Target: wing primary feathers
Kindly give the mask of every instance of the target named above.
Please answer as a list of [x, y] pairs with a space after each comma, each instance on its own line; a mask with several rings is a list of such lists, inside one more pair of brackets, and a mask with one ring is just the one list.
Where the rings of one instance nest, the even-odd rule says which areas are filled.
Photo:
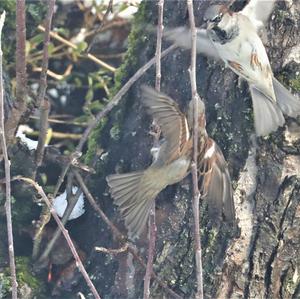
[[157, 163], [161, 163], [162, 160], [168, 163], [173, 161], [178, 158], [185, 146], [190, 137], [189, 129], [186, 117], [180, 110], [178, 104], [174, 100], [160, 92], [150, 87], [144, 85], [141, 87], [142, 93], [142, 97], [141, 102], [146, 108], [147, 113], [151, 115], [157, 122], [161, 129], [163, 135], [165, 139], [165, 143], [164, 150], [160, 152], [157, 158]]
[[209, 216], [212, 220], [212, 223], [217, 224], [221, 222], [223, 218], [230, 223], [235, 223], [235, 213], [231, 180], [226, 162], [221, 150], [213, 140], [209, 138], [201, 154], [202, 160], [200, 157], [199, 170], [200, 171], [199, 178], [199, 188], [203, 197], [207, 199]]

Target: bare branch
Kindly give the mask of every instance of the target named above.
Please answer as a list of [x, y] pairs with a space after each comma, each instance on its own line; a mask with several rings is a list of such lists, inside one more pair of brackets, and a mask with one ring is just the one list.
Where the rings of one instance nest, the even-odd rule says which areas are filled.
[[25, 12], [26, 14], [25, 4], [25, 0], [17, 0], [16, 5], [16, 98], [19, 105], [24, 106], [26, 105], [26, 93], [27, 95], [26, 88], [27, 84], [26, 65], [26, 55], [25, 51], [26, 45], [26, 19]]
[[89, 53], [95, 43], [97, 35], [101, 30], [106, 25], [109, 14], [113, 12], [113, 0], [110, 0], [107, 7], [106, 11], [104, 15], [101, 23], [99, 27], [94, 30], [94, 36], [91, 42], [86, 51], [88, 53]]
[[[110, 101], [103, 110], [98, 113], [94, 119], [90, 121], [88, 126], [83, 134], [81, 139], [76, 149], [78, 152], [82, 151], [83, 146], [87, 140], [90, 133], [96, 126], [102, 118], [108, 114], [119, 102], [122, 98], [127, 92], [134, 83], [153, 65], [156, 63], [156, 57], [154, 57], [150, 60], [138, 70], [137, 71], [126, 83], [116, 94]], [[162, 52], [161, 56], [162, 58], [164, 57], [172, 51], [178, 47], [176, 45], [172, 45]]]
[[40, 128], [39, 133], [38, 146], [36, 152], [36, 157], [35, 161], [36, 163], [36, 167], [33, 176], [34, 180], [35, 178], [38, 167], [41, 165], [43, 158], [47, 132], [48, 128], [48, 119], [50, 107], [49, 103], [45, 97], [47, 86], [47, 74], [49, 58], [48, 48], [49, 48], [51, 26], [53, 14], [54, 12], [55, 0], [48, 0], [48, 9], [45, 21], [45, 29], [43, 51], [43, 56], [41, 73], [40, 75], [39, 88], [37, 100], [37, 104], [40, 110]]
[[127, 251], [128, 251], [128, 246], [129, 246], [127, 242], [126, 244], [121, 247], [117, 249], [106, 248], [102, 247], [95, 247], [95, 250], [99, 252], [102, 252], [115, 255], [118, 254], [123, 253]]
[[96, 289], [94, 285], [84, 267], [82, 262], [72, 241], [67, 230], [65, 228], [62, 222], [58, 216], [50, 201], [43, 190], [41, 186], [39, 186], [36, 182], [29, 178], [22, 177], [18, 177], [18, 179], [23, 181], [29, 184], [34, 187], [48, 207], [51, 213], [57, 224], [64, 236], [71, 251], [73, 255], [77, 265], [85, 280], [91, 291], [96, 299], [101, 299], [101, 298]]
[[191, 56], [190, 77], [191, 83], [192, 99], [194, 102], [193, 129], [193, 157], [192, 168], [193, 190], [193, 202], [194, 224], [194, 232], [195, 252], [196, 266], [197, 288], [197, 292], [195, 297], [198, 299], [203, 299], [203, 285], [202, 262], [202, 252], [201, 247], [200, 226], [199, 205], [200, 193], [198, 187], [198, 175], [197, 171], [198, 149], [198, 102], [200, 98], [197, 92], [196, 73], [196, 41], [197, 35], [194, 17], [193, 4], [193, 0], [187, 0], [191, 33], [192, 37], [191, 44], [192, 44], [191, 51]]
[[61, 173], [55, 187], [53, 194], [53, 198], [55, 198], [57, 195], [61, 186], [64, 181], [64, 179], [70, 167], [74, 161], [81, 157], [81, 153], [80, 153], [76, 151], [70, 155], [70, 159], [69, 162], [64, 165], [61, 171]]
[[100, 208], [97, 204], [92, 195], [89, 191], [81, 176], [77, 170], [72, 170], [80, 187], [85, 195], [86, 199], [87, 198], [91, 205], [100, 216], [105, 223], [106, 223], [113, 233], [119, 240], [120, 241], [125, 241], [126, 239], [125, 237], [118, 229], [109, 219], [105, 214]]
[[163, 16], [164, 0], [158, 0], [158, 16], [157, 33], [156, 55], [155, 53], [156, 60], [156, 74], [155, 87], [157, 91], [160, 91], [161, 85], [161, 54], [162, 54], [161, 50], [162, 46], [163, 26]]
[[2, 64], [3, 65], [2, 59], [3, 55], [2, 50], [2, 42], [1, 44], [2, 31], [5, 19], [5, 10], [0, 17], [0, 138], [1, 148], [3, 155], [4, 159], [5, 175], [5, 180], [6, 184], [5, 188], [6, 198], [5, 206], [7, 222], [8, 246], [10, 266], [11, 279], [12, 287], [12, 298], [15, 299], [17, 298], [17, 286], [16, 273], [14, 253], [14, 247], [12, 226], [11, 203], [11, 186], [10, 167], [10, 163], [7, 151], [5, 132], [4, 123], [4, 97], [3, 74]]
[[[110, 101], [103, 110], [98, 113], [95, 118], [90, 121], [81, 138], [78, 144], [74, 153], [76, 155], [80, 154], [92, 130], [96, 127], [100, 120], [104, 117], [119, 103], [122, 98], [130, 88], [149, 68], [156, 63], [156, 58], [154, 57], [150, 60], [135, 73], [126, 83], [116, 94]], [[64, 179], [65, 176], [71, 164], [64, 165], [64, 167], [60, 176], [60, 180], [56, 187], [57, 192], [59, 188]], [[176, 45], [172, 45], [161, 53], [161, 57], [164, 57], [172, 51], [178, 47]]]
[[[108, 226], [111, 230], [113, 234], [121, 243], [125, 242], [128, 246], [128, 250], [133, 256], [140, 264], [140, 265], [146, 269], [146, 265], [144, 261], [139, 255], [137, 251], [134, 246], [133, 247], [130, 243], [126, 242], [126, 238], [118, 229], [109, 219], [101, 209], [96, 202], [92, 195], [89, 191], [81, 176], [78, 171], [73, 169], [73, 172], [80, 187], [91, 205], [99, 215], [101, 218]], [[152, 271], [151, 275], [156, 281], [168, 294], [177, 299], [182, 299], [182, 297], [177, 294], [169, 288], [167, 284], [164, 282]]]
[[15, 137], [15, 132], [21, 118], [27, 108], [26, 104], [27, 92], [27, 85], [26, 62], [25, 48], [26, 42], [26, 37], [25, 14], [25, 0], [17, 0], [16, 3], [16, 100], [12, 108], [11, 112], [10, 117], [5, 120], [5, 128], [6, 140], [8, 145], [12, 143]]
[[36, 176], [36, 172], [38, 167], [42, 164], [44, 153], [45, 145], [47, 136], [48, 126], [48, 118], [50, 109], [50, 105], [49, 101], [45, 98], [43, 98], [41, 102], [40, 109], [40, 125], [38, 143], [36, 151], [35, 163], [36, 161], [35, 169], [33, 177], [34, 179]]
[[49, 0], [48, 2], [48, 9], [45, 22], [45, 31], [43, 45], [43, 51], [42, 70], [40, 76], [39, 88], [38, 95], [38, 106], [40, 106], [45, 96], [47, 85], [47, 72], [48, 68], [49, 56], [48, 50], [50, 39], [50, 33], [52, 20], [54, 9], [55, 4], [55, 0]]
[[[99, 59], [95, 56], [89, 53], [86, 54], [81, 56], [86, 57], [109, 71], [114, 73], [116, 70], [116, 68], [115, 68], [110, 65]], [[78, 48], [76, 45], [69, 41], [65, 39], [55, 32], [52, 32], [51, 30], [50, 35], [51, 37], [61, 42], [69, 47], [74, 48], [72, 49], [77, 50]], [[45, 28], [43, 26], [39, 25], [38, 28], [40, 31], [45, 32]]]
[[[67, 198], [68, 202], [66, 210], [64, 212], [63, 216], [61, 220], [61, 221], [64, 226], [67, 222], [75, 206], [78, 201], [80, 196], [83, 192], [78, 188], [74, 196], [73, 194]], [[52, 237], [50, 241], [48, 242], [46, 247], [44, 251], [40, 257], [38, 261], [38, 263], [43, 263], [49, 255], [55, 244], [57, 240], [60, 236], [62, 231], [58, 228], [57, 228]]]
[[[149, 215], [149, 242], [148, 253], [147, 266], [144, 281], [144, 299], [149, 299], [150, 295], [150, 288], [151, 274], [153, 271], [153, 263], [155, 251], [155, 247], [157, 230], [156, 224], [155, 213], [155, 201], [154, 201], [151, 208]], [[157, 91], [160, 91], [161, 81], [161, 52], [163, 29], [163, 14], [164, 0], [158, 0], [158, 14], [157, 35], [156, 52], [155, 56], [156, 60], [156, 70], [155, 87]], [[156, 134], [156, 139], [154, 142], [158, 143], [160, 134]], [[154, 127], [157, 126], [154, 119]]]

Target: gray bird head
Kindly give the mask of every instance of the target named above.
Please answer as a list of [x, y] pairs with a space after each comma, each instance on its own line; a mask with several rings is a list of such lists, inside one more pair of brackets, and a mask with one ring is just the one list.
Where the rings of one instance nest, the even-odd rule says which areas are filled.
[[217, 24], [222, 20], [223, 16], [226, 11], [225, 7], [222, 5], [213, 5], [209, 7], [208, 8], [204, 15], [204, 21], [209, 22], [216, 24]]

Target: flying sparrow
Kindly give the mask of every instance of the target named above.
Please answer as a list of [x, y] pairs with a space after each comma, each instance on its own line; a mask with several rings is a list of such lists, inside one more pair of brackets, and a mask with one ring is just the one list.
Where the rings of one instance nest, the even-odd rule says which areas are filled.
[[[144, 229], [148, 219], [150, 209], [157, 195], [167, 186], [179, 182], [189, 174], [191, 165], [193, 145], [192, 118], [192, 114], [193, 102], [190, 103], [188, 117], [183, 114], [174, 100], [164, 94], [160, 93], [149, 87], [143, 86], [142, 89], [143, 93], [142, 102], [148, 113], [155, 118], [161, 129], [164, 138], [161, 143], [159, 148], [156, 152], [153, 163], [145, 170], [122, 174], [115, 174], [107, 176], [107, 182], [110, 188], [110, 192], [124, 219], [131, 238], [138, 236]], [[203, 101], [199, 102], [199, 140], [198, 157], [199, 187], [202, 197], [207, 197], [209, 204], [209, 213], [219, 220], [223, 215], [226, 220], [234, 221], [235, 214], [230, 177], [224, 157], [219, 147], [212, 139], [208, 137], [205, 127], [205, 114]]]
[[[208, 7], [203, 20], [207, 21], [207, 29], [200, 29], [197, 35], [197, 51], [212, 56], [217, 59], [222, 59], [228, 67], [241, 77], [248, 81], [253, 103], [254, 115], [254, 123], [257, 135], [262, 136], [267, 135], [279, 127], [284, 125], [285, 121], [283, 114], [294, 117], [300, 114], [300, 100], [294, 96], [274, 77], [265, 48], [257, 32], [262, 25], [255, 17], [259, 6], [258, 1], [251, 1], [252, 6], [246, 6], [241, 12], [233, 12], [227, 7], [223, 5], [215, 5]], [[175, 41], [179, 46], [190, 47], [190, 43], [183, 42], [191, 37], [189, 33], [186, 29], [180, 28], [168, 31], [166, 35], [168, 39]], [[270, 13], [274, 1], [270, 1], [268, 9]], [[253, 2], [258, 6], [253, 7]]]

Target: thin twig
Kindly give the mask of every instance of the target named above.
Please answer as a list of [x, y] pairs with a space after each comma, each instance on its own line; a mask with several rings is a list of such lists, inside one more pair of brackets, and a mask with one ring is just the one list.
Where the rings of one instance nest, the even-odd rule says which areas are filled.
[[[81, 139], [76, 149], [79, 153], [81, 151], [91, 132], [96, 126], [102, 118], [108, 114], [119, 102], [122, 98], [127, 92], [134, 83], [153, 65], [156, 63], [156, 58], [154, 57], [150, 60], [137, 71], [115, 95], [106, 106], [106, 107], [97, 114], [95, 118], [90, 121], [88, 126], [83, 134]], [[161, 58], [165, 57], [168, 54], [172, 51], [178, 47], [176, 45], [172, 45], [169, 47], [161, 53]]]
[[43, 51], [42, 70], [40, 76], [40, 81], [38, 95], [38, 106], [40, 106], [45, 96], [47, 85], [47, 73], [49, 58], [48, 47], [49, 49], [50, 36], [51, 26], [54, 9], [55, 4], [55, 0], [49, 0], [48, 9], [45, 22], [45, 28], [43, 46]]
[[[146, 271], [144, 279], [144, 299], [149, 299], [150, 295], [150, 290], [151, 274], [153, 271], [153, 263], [155, 251], [156, 239], [157, 229], [155, 215], [155, 201], [154, 201], [150, 210], [149, 217], [149, 240], [148, 255]], [[156, 52], [155, 56], [156, 60], [156, 68], [155, 87], [157, 91], [160, 91], [161, 81], [161, 52], [163, 29], [163, 14], [164, 0], [158, 0], [158, 14], [157, 35]], [[158, 139], [153, 142], [158, 143], [159, 135], [155, 134], [156, 138]], [[154, 119], [154, 127], [157, 126]]]
[[[81, 136], [82, 136], [81, 134], [73, 133], [67, 133], [52, 131], [52, 130], [50, 131], [46, 130], [46, 132], [49, 136], [50, 137], [54, 139], [61, 139], [65, 140], [67, 139], [76, 140], [80, 140]], [[30, 132], [26, 132], [26, 135], [30, 137], [30, 136], [39, 137], [40, 133], [39, 131], [34, 131]]]
[[26, 47], [25, 48], [26, 42], [26, 26], [25, 22], [26, 18], [25, 11], [26, 13], [25, 4], [25, 0], [18, 0], [16, 3], [16, 99], [19, 105], [26, 106], [26, 95], [27, 93], [26, 88], [27, 84], [26, 65], [26, 55], [25, 51]]
[[[82, 193], [82, 191], [78, 188], [75, 194], [71, 193], [71, 195], [66, 197], [68, 202], [67, 207], [64, 212], [63, 216], [61, 220], [62, 224], [65, 225], [69, 218]], [[52, 237], [50, 241], [48, 242], [46, 247], [39, 259], [37, 263], [43, 263], [49, 255], [55, 244], [57, 240], [60, 236], [62, 231], [58, 228], [57, 228]]]
[[90, 203], [91, 205], [100, 216], [102, 219], [108, 226], [111, 230], [114, 235], [119, 241], [123, 242], [127, 239], [125, 237], [118, 229], [109, 219], [97, 204], [92, 195], [89, 191], [80, 174], [77, 170], [73, 169], [72, 171], [74, 174], [77, 181], [85, 196]]
[[35, 161], [36, 167], [35, 165], [35, 170], [33, 176], [34, 179], [36, 177], [36, 173], [38, 168], [42, 163], [44, 155], [45, 143], [46, 143], [48, 127], [48, 118], [50, 109], [50, 105], [49, 101], [45, 98], [43, 98], [40, 107], [40, 125], [38, 143], [36, 151]]
[[[142, 258], [139, 255], [137, 251], [134, 246], [127, 242], [126, 241], [126, 238], [119, 230], [109, 219], [101, 209], [96, 202], [92, 195], [89, 191], [81, 176], [78, 171], [73, 169], [73, 172], [80, 187], [85, 195], [85, 196], [91, 205], [111, 230], [115, 238], [119, 240], [122, 243], [124, 243], [128, 245], [128, 250], [144, 269], [146, 269], [146, 264]], [[177, 294], [172, 290], [168, 287], [168, 285], [164, 282], [152, 271], [151, 275], [156, 281], [168, 294], [177, 299], [182, 299], [182, 297]]]
[[[79, 122], [74, 120], [75, 121], [71, 120], [62, 120], [54, 118], [48, 118], [48, 122], [50, 123], [66, 125], [71, 125], [85, 127], [87, 126], [87, 123], [83, 122]], [[39, 117], [37, 116], [32, 116], [34, 115], [30, 116], [30, 119], [39, 120]]]
[[100, 25], [95, 31], [95, 35], [87, 49], [86, 52], [89, 53], [95, 42], [96, 38], [96, 34], [100, 32], [100, 31], [106, 23], [109, 15], [113, 10], [113, 0], [110, 0], [107, 7], [106, 11], [103, 17], [102, 21]]
[[115, 255], [118, 254], [123, 253], [127, 251], [128, 251], [128, 243], [125, 244], [121, 247], [117, 249], [106, 248], [102, 247], [97, 247], [96, 245], [95, 249], [96, 251], [106, 253]]
[[191, 65], [189, 70], [190, 74], [192, 97], [194, 104], [193, 127], [193, 157], [192, 168], [193, 190], [193, 202], [194, 224], [194, 234], [196, 267], [197, 289], [195, 299], [203, 299], [203, 285], [202, 262], [202, 252], [201, 248], [200, 227], [199, 205], [200, 193], [198, 187], [198, 175], [197, 171], [198, 149], [198, 102], [201, 100], [197, 92], [196, 71], [196, 41], [197, 35], [194, 16], [193, 5], [193, 0], [187, 0], [191, 33], [192, 37], [191, 44], [192, 44], [191, 51]]
[[[126, 83], [116, 94], [110, 101], [103, 110], [102, 110], [96, 115], [94, 119], [90, 120], [87, 127], [84, 132], [77, 146], [75, 151], [72, 155], [76, 157], [79, 155], [80, 156], [84, 145], [88, 139], [89, 136], [92, 130], [96, 127], [100, 120], [104, 117], [115, 107], [130, 88], [149, 68], [156, 63], [156, 57], [154, 57], [150, 60], [135, 73]], [[54, 194], [56, 195], [71, 165], [72, 159], [70, 159], [70, 162], [63, 167], [59, 180], [56, 185]], [[172, 45], [161, 53], [161, 58], [165, 57], [168, 54], [172, 51], [178, 47], [176, 45]]]
[[7, 222], [8, 246], [10, 266], [11, 279], [12, 287], [12, 298], [17, 299], [17, 288], [16, 271], [14, 253], [14, 247], [12, 226], [11, 203], [11, 184], [10, 167], [10, 163], [7, 151], [5, 132], [4, 123], [4, 92], [3, 79], [2, 58], [3, 56], [1, 39], [2, 37], [2, 31], [5, 19], [5, 11], [1, 14], [0, 21], [0, 138], [1, 148], [3, 155], [4, 160], [5, 176], [5, 183], [6, 181], [5, 191], [6, 199], [5, 206]]
[[65, 228], [62, 222], [58, 216], [50, 201], [46, 195], [42, 187], [37, 184], [36, 182], [29, 178], [22, 177], [18, 177], [18, 179], [23, 181], [29, 184], [34, 187], [48, 207], [50, 211], [58, 226], [62, 232], [73, 255], [77, 265], [85, 280], [91, 291], [96, 299], [101, 299], [101, 298], [96, 289], [88, 274], [85, 269], [81, 260], [78, 254], [74, 244], [70, 237], [68, 232]]
[[[109, 71], [114, 73], [116, 70], [116, 68], [115, 68], [110, 65], [99, 59], [95, 56], [89, 53], [85, 55], [86, 54], [84, 54], [81, 56], [86, 57], [91, 60], [100, 65]], [[50, 35], [51, 37], [57, 40], [74, 49], [75, 50], [79, 49], [78, 48], [76, 45], [69, 41], [65, 39], [55, 32], [52, 32], [51, 30]], [[45, 32], [45, 28], [41, 25], [39, 25], [38, 28], [40, 31]]]
[[[58, 74], [48, 69], [47, 71], [47, 75], [52, 78], [59, 81], [63, 80], [68, 76], [70, 75], [73, 68], [73, 64], [72, 66], [71, 64], [67, 66], [65, 70], [62, 74]], [[31, 70], [34, 72], [42, 72], [42, 68], [38, 67], [35, 67]], [[51, 54], [51, 58], [53, 58], [56, 56], [52, 55]]]
[[36, 221], [35, 226], [35, 231], [33, 239], [33, 243], [32, 256], [33, 260], [36, 260], [39, 254], [40, 248], [40, 247], [42, 240], [44, 229], [47, 224], [50, 220], [51, 218], [51, 214], [49, 210], [46, 205], [44, 205], [40, 214], [39, 218], [40, 219]]
[[53, 198], [55, 198], [57, 195], [61, 186], [68, 171], [73, 162], [75, 161], [79, 158], [80, 158], [82, 154], [79, 152], [76, 151], [71, 154], [69, 162], [64, 165], [61, 171], [61, 173], [55, 187], [53, 194]]
[[49, 58], [48, 48], [49, 48], [51, 26], [53, 14], [54, 12], [55, 0], [49, 0], [47, 13], [45, 21], [45, 29], [43, 49], [43, 53], [42, 68], [40, 76], [38, 96], [36, 105], [37, 104], [40, 110], [40, 128], [39, 133], [38, 144], [36, 152], [36, 157], [35, 161], [36, 163], [36, 167], [33, 174], [33, 178], [35, 179], [37, 170], [42, 163], [48, 127], [48, 120], [50, 105], [48, 101], [45, 97], [47, 86], [47, 74]]
[[163, 26], [163, 16], [164, 0], [158, 0], [158, 16], [157, 33], [156, 55], [155, 53], [156, 60], [156, 72], [155, 83], [155, 87], [157, 91], [160, 91], [161, 85], [161, 56], [162, 52], [161, 50], [162, 46]]

